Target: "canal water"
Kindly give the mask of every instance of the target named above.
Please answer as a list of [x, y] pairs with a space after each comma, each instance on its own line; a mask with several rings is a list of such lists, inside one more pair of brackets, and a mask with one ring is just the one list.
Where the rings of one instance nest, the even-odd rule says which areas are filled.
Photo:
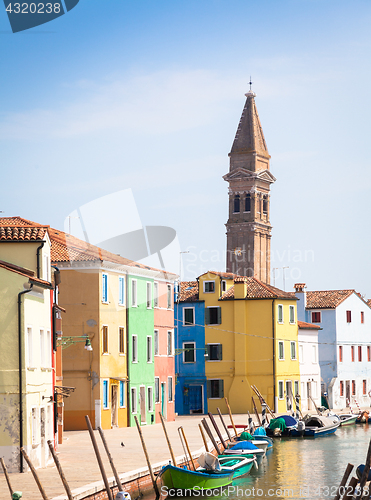
[[234, 480], [232, 486], [224, 490], [222, 494], [212, 496], [213, 500], [251, 498], [257, 499], [262, 498], [304, 500], [326, 500], [334, 497], [348, 463], [355, 464], [354, 472], [358, 465], [365, 462], [371, 435], [371, 427], [367, 424], [357, 424], [339, 428], [333, 435], [316, 438], [276, 438], [274, 442], [274, 448], [268, 452], [259, 465], [258, 471], [253, 468], [249, 476]]

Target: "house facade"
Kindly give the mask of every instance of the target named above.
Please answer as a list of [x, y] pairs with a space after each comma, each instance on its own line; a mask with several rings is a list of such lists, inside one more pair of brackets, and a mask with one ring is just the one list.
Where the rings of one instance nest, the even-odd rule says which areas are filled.
[[207, 381], [205, 373], [206, 346], [205, 341], [205, 302], [198, 299], [198, 281], [180, 282], [175, 296], [174, 307], [175, 340], [176, 344], [176, 365], [175, 410], [178, 415], [203, 414], [208, 412], [207, 399]]
[[47, 227], [17, 217], [0, 219], [0, 350], [1, 354], [0, 375], [0, 456], [4, 457], [9, 472], [24, 472], [28, 469], [19, 450], [23, 446], [36, 468], [46, 466], [51, 460], [47, 439], [55, 443], [56, 432], [54, 404], [55, 392], [56, 345], [52, 319], [53, 311], [53, 289], [50, 262], [50, 241], [47, 234]]
[[370, 406], [371, 374], [371, 310], [369, 306], [355, 290], [305, 291], [305, 284], [295, 284], [296, 296], [299, 300], [300, 315], [303, 320], [316, 324], [321, 327], [319, 334], [319, 362], [321, 370], [321, 393], [327, 393], [330, 406], [334, 408], [345, 408], [349, 402], [355, 404], [355, 400], [362, 406]]
[[318, 333], [321, 328], [319, 325], [298, 321], [298, 339], [299, 353], [300, 375], [300, 407], [302, 411], [314, 410], [314, 404], [321, 407], [321, 375], [318, 352]]
[[296, 299], [293, 295], [266, 284], [252, 277], [238, 277], [230, 273], [218, 273], [210, 271], [199, 277], [199, 299], [205, 301], [205, 340], [208, 353], [205, 368], [208, 390], [208, 410], [214, 413], [219, 406], [222, 412], [228, 411], [223, 397], [228, 398], [232, 411], [236, 413], [253, 412], [251, 384], [257, 386], [267, 403], [278, 412], [286, 412], [286, 395], [293, 396], [299, 389], [300, 375], [298, 355], [298, 330], [296, 310]]
[[175, 417], [175, 349], [174, 326], [174, 282], [163, 280], [155, 280], [153, 284], [154, 329], [153, 335], [155, 380], [154, 389], [155, 421], [160, 422], [159, 411], [164, 417], [168, 421], [174, 421]]

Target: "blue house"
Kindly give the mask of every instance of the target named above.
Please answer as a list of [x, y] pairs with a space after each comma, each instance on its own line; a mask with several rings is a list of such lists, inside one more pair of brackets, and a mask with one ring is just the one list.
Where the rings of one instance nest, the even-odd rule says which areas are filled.
[[207, 413], [207, 397], [205, 369], [205, 306], [204, 301], [200, 301], [198, 297], [198, 281], [180, 282], [175, 294], [174, 306], [175, 338], [176, 355], [175, 362], [175, 374], [176, 378], [175, 395], [175, 410], [179, 415], [200, 414]]
[[295, 294], [298, 299], [297, 308], [298, 320], [316, 324], [321, 327], [318, 337], [318, 355], [321, 372], [321, 392], [327, 392], [331, 408], [345, 408], [350, 403], [354, 405], [356, 401], [362, 406], [370, 406], [371, 382], [371, 308], [355, 290], [349, 289], [345, 290], [305, 291], [305, 284], [295, 284]]

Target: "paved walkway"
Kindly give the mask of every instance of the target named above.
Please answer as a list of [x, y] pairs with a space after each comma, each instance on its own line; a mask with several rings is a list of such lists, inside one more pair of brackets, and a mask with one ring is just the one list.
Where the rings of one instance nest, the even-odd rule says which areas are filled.
[[[58, 454], [64, 473], [72, 491], [85, 485], [101, 480], [100, 470], [95, 456], [88, 431], [70, 431], [64, 433], [63, 444], [59, 446]], [[147, 466], [136, 427], [106, 430], [104, 432], [115, 466], [119, 473], [127, 472]], [[178, 426], [183, 426], [191, 451], [199, 450], [203, 444], [198, 425], [204, 416], [178, 416], [175, 422], [168, 422], [166, 425], [174, 451], [175, 456], [184, 454], [177, 432]], [[142, 427], [143, 434], [152, 464], [170, 459], [170, 455], [161, 424]], [[13, 490], [23, 492], [22, 500], [41, 500], [41, 495], [31, 473], [31, 471], [23, 474], [17, 473], [9, 474]], [[41, 482], [49, 499], [66, 494], [55, 466], [50, 466], [44, 469], [37, 470]], [[113, 476], [110, 466], [103, 448], [99, 434], [95, 431], [105, 468], [108, 478]], [[0, 474], [0, 500], [6, 500], [10, 499], [9, 491], [3, 474]], [[235, 424], [247, 424], [247, 415], [234, 415]], [[229, 423], [229, 417], [225, 417], [225, 421]], [[218, 425], [221, 421], [216, 417]], [[122, 441], [126, 446], [121, 446]]]

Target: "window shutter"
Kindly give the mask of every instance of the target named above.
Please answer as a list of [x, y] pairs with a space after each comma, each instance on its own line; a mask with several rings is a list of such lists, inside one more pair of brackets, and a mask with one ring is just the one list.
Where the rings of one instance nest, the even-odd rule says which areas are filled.
[[211, 398], [211, 382], [209, 379], [207, 382], [207, 398]]
[[207, 359], [210, 360], [210, 354], [211, 352], [210, 345], [206, 345], [206, 347]]
[[217, 310], [217, 324], [221, 324], [222, 320], [221, 322], [221, 307], [218, 307]]
[[205, 324], [210, 324], [210, 311], [207, 307], [205, 310]]
[[224, 397], [224, 380], [222, 379], [220, 380], [219, 381], [219, 397], [222, 398]]
[[217, 347], [217, 358], [218, 360], [222, 360], [222, 344], [219, 344]]

